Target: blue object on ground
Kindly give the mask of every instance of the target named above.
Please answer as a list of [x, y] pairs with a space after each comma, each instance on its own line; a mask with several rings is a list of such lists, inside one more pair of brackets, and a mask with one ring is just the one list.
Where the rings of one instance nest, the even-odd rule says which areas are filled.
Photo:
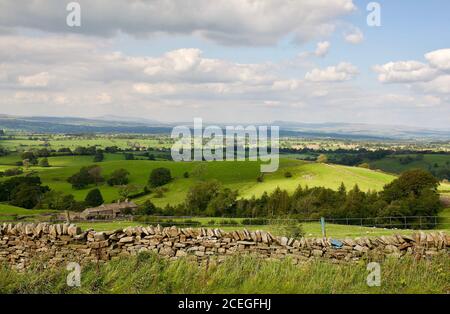
[[335, 248], [340, 248], [344, 245], [343, 244], [341, 241], [333, 239], [330, 240], [331, 245]]

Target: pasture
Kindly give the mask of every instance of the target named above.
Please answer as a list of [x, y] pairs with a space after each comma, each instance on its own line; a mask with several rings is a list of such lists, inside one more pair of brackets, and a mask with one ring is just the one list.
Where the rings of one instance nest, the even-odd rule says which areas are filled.
[[[284, 158], [280, 160], [280, 166], [277, 172], [265, 174], [263, 182], [257, 182], [257, 178], [260, 174], [260, 162], [249, 161], [209, 162], [181, 162], [138, 160], [125, 160], [123, 154], [106, 154], [103, 162], [97, 163], [102, 169], [102, 175], [107, 178], [115, 169], [124, 168], [130, 172], [130, 183], [143, 188], [147, 183], [150, 172], [154, 169], [160, 167], [169, 168], [174, 179], [167, 186], [168, 191], [164, 193], [163, 197], [157, 198], [152, 194], [136, 200], [139, 204], [149, 197], [157, 206], [174, 205], [183, 201], [190, 186], [200, 180], [210, 180], [215, 179], [221, 182], [224, 186], [234, 190], [238, 190], [240, 197], [260, 196], [265, 191], [270, 192], [279, 187], [292, 192], [300, 185], [309, 187], [320, 186], [337, 189], [342, 181], [349, 190], [357, 183], [362, 190], [379, 190], [387, 183], [393, 180], [395, 176], [371, 170], [353, 167], [313, 163], [297, 160]], [[82, 167], [94, 164], [92, 156], [59, 156], [47, 158], [51, 167], [31, 167], [25, 171], [37, 171], [44, 184], [55, 190], [73, 194], [77, 200], [82, 200], [93, 186], [80, 190], [74, 190], [66, 180]], [[99, 187], [106, 202], [111, 202], [119, 197], [118, 188], [100, 183]], [[20, 156], [12, 154], [4, 157], [0, 157], [0, 167], [13, 167], [14, 163], [20, 160]], [[285, 178], [285, 172], [290, 172], [293, 177]], [[182, 176], [186, 171], [190, 174], [189, 179]]]

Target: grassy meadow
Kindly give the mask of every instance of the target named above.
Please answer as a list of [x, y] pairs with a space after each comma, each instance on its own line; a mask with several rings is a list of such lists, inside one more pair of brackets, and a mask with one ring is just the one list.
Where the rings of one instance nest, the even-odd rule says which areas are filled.
[[294, 265], [290, 259], [279, 261], [259, 259], [251, 256], [240, 256], [230, 257], [220, 264], [199, 265], [185, 258], [172, 261], [147, 253], [141, 253], [136, 256], [120, 258], [101, 265], [91, 264], [81, 269], [81, 287], [67, 287], [66, 278], [69, 272], [64, 267], [43, 269], [37, 261], [35, 266], [23, 272], [12, 271], [6, 266], [0, 266], [0, 293], [43, 293], [47, 294], [60, 293], [92, 293], [96, 294], [109, 293], [173, 294], [190, 293], [196, 294], [217, 293], [259, 294], [264, 293], [277, 294], [281, 293], [294, 294], [309, 294], [376, 293], [391, 294], [424, 293], [443, 294], [450, 293], [450, 265], [446, 256], [437, 257], [432, 260], [424, 260], [416, 261], [412, 258], [390, 259], [381, 262], [381, 285], [377, 287], [369, 287], [365, 281], [369, 273], [366, 268], [367, 261], [361, 261], [357, 263], [333, 264], [325, 260], [310, 262]]
[[449, 156], [442, 154], [423, 154], [423, 159], [419, 160], [414, 160], [403, 165], [400, 161], [401, 158], [410, 157], [414, 158], [418, 155], [412, 154], [406, 154], [404, 155], [398, 155], [388, 156], [382, 159], [371, 162], [370, 163], [371, 166], [377, 169], [392, 173], [400, 173], [406, 170], [414, 168], [420, 168], [426, 170], [431, 166], [432, 168], [435, 164], [439, 166], [444, 166], [449, 160]]
[[[123, 154], [105, 154], [105, 160], [97, 164], [102, 167], [102, 175], [106, 177], [116, 169], [123, 168], [130, 172], [130, 183], [144, 187], [147, 183], [149, 174], [154, 168], [165, 167], [170, 169], [174, 180], [167, 185], [168, 191], [160, 198], [156, 198], [152, 195], [135, 200], [139, 203], [150, 197], [157, 206], [173, 205], [182, 202], [190, 186], [198, 180], [206, 180], [217, 179], [226, 187], [239, 191], [241, 197], [248, 198], [254, 195], [259, 196], [265, 191], [270, 192], [279, 187], [293, 192], [298, 185], [307, 186], [322, 186], [337, 189], [342, 181], [349, 189], [357, 183], [362, 190], [379, 190], [387, 183], [393, 180], [395, 176], [384, 173], [362, 168], [323, 164], [284, 158], [280, 160], [280, 166], [277, 172], [264, 175], [264, 182], [257, 183], [256, 179], [260, 174], [260, 162], [246, 161], [220, 162], [182, 162], [138, 160], [125, 160]], [[81, 167], [93, 164], [93, 156], [60, 156], [47, 158], [51, 167], [46, 168], [38, 167], [30, 167], [27, 171], [37, 171], [44, 184], [53, 189], [73, 194], [77, 200], [82, 200], [93, 186], [80, 190], [72, 189], [71, 185], [67, 182], [67, 178], [77, 172]], [[111, 187], [102, 183], [99, 187], [106, 202], [111, 202], [119, 197], [117, 187]], [[15, 168], [14, 164], [21, 159], [17, 154], [0, 157], [0, 167], [7, 168]], [[183, 178], [184, 171], [191, 173], [189, 178]], [[293, 176], [289, 178], [284, 177], [285, 172], [290, 172]]]

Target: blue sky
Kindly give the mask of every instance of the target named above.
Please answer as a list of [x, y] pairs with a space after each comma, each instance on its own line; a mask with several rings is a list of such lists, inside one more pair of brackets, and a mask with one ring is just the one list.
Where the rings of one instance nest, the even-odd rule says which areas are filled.
[[81, 9], [81, 27], [68, 27], [65, 22], [68, 13], [65, 1], [54, 0], [19, 3], [15, 1], [0, 1], [0, 113], [15, 114], [95, 117], [114, 114], [168, 121], [186, 121], [198, 116], [210, 121], [223, 122], [269, 122], [273, 120], [287, 120], [303, 122], [360, 122], [365, 123], [411, 125], [446, 128], [450, 125], [450, 2], [442, 0], [420, 1], [395, 0], [378, 2], [381, 8], [381, 27], [369, 27], [366, 22], [368, 1], [356, 0], [302, 1], [276, 0], [247, 1], [243, 0], [191, 1], [162, 0], [129, 2], [122, 0], [112, 2], [104, 0], [78, 1]]

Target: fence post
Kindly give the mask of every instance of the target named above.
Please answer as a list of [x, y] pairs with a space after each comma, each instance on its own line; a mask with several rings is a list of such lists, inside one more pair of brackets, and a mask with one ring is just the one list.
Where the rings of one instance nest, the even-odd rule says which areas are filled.
[[325, 223], [325, 219], [326, 218], [322, 217], [320, 219], [321, 226], [323, 239], [324, 238], [326, 238], [326, 232]]

